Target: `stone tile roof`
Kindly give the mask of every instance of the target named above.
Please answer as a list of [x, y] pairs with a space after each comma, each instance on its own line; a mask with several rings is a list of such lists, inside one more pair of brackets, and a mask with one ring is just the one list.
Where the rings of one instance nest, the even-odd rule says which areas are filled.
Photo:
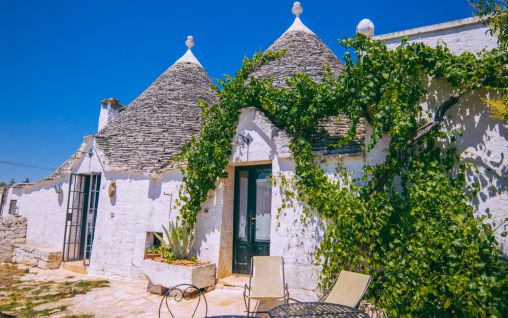
[[304, 31], [296, 30], [294, 31], [290, 28], [267, 49], [270, 51], [279, 51], [285, 49], [287, 50], [285, 55], [266, 64], [254, 71], [252, 75], [259, 78], [272, 78], [275, 86], [285, 86], [285, 79], [300, 72], [308, 73], [314, 80], [319, 81], [323, 74], [324, 67], [329, 65], [334, 73], [338, 73], [341, 67], [341, 63], [327, 45], [318, 37], [315, 34]]
[[64, 162], [49, 176], [41, 179], [37, 181], [28, 183], [18, 183], [12, 186], [12, 188], [29, 188], [35, 185], [38, 185], [45, 182], [49, 182], [61, 179], [73, 173], [83, 158], [87, 153], [85, 150], [89, 147], [90, 143], [93, 142], [93, 136], [89, 135], [90, 136], [84, 136], [82, 142], [77, 150]]
[[[267, 49], [273, 51], [287, 50], [285, 55], [258, 68], [252, 75], [259, 78], [272, 78], [275, 86], [286, 86], [285, 78], [296, 74], [302, 72], [309, 74], [315, 81], [320, 81], [325, 67], [330, 65], [332, 72], [338, 74], [341, 69], [341, 62], [324, 42], [310, 30], [302, 24], [298, 17], [292, 26]], [[321, 123], [318, 128], [318, 132], [314, 139], [314, 150], [320, 154], [330, 155], [333, 154], [354, 154], [362, 152], [361, 147], [365, 141], [365, 128], [363, 119], [358, 125], [355, 139], [351, 144], [338, 148], [333, 146], [340, 138], [345, 136], [349, 129], [349, 119], [345, 116], [339, 116], [336, 118], [328, 118]]]
[[[177, 168], [179, 164], [170, 162], [181, 150], [184, 144], [194, 135], [198, 135], [201, 127], [200, 113], [201, 109], [197, 102], [201, 99], [213, 104], [217, 101], [215, 93], [211, 89], [212, 82], [205, 71], [193, 55], [179, 60], [165, 72], [111, 122], [96, 135], [96, 145], [107, 170], [126, 171], [135, 171], [152, 173], [169, 168]], [[252, 75], [263, 78], [272, 77], [276, 85], [285, 85], [284, 79], [299, 72], [309, 73], [315, 80], [320, 80], [325, 66], [329, 65], [336, 74], [340, 71], [341, 63], [331, 50], [297, 18], [293, 26], [271, 45], [269, 50], [287, 49], [286, 55], [259, 68]], [[364, 141], [364, 127], [360, 124], [356, 140], [349, 145], [338, 149], [332, 146], [339, 138], [348, 132], [348, 119], [341, 115], [337, 118], [329, 118], [320, 125], [314, 144], [314, 150], [322, 154], [341, 154], [362, 152], [360, 148]], [[186, 55], [192, 55], [190, 49]]]
[[340, 115], [334, 118], [332, 117], [322, 121], [318, 127], [317, 132], [313, 138], [313, 150], [322, 155], [334, 155], [357, 154], [362, 153], [362, 147], [365, 143], [365, 121], [363, 118], [357, 125], [355, 138], [350, 143], [339, 148], [335, 146], [340, 138], [344, 138], [349, 133], [349, 124], [350, 120], [344, 115]]
[[212, 82], [203, 68], [197, 63], [181, 59], [168, 69], [124, 110], [102, 130], [96, 135], [96, 143], [106, 167], [112, 170], [122, 170], [146, 172], [151, 173], [171, 166], [170, 160], [179, 153], [185, 143], [194, 135], [198, 135], [201, 123], [200, 116], [201, 109], [197, 102], [201, 99], [213, 104], [216, 100], [216, 96], [211, 88]]
[[78, 149], [50, 176], [46, 179], [52, 180], [60, 178], [73, 172], [76, 167], [81, 161], [86, 154], [86, 150], [89, 145], [93, 140], [93, 136], [84, 136], [83, 141]]

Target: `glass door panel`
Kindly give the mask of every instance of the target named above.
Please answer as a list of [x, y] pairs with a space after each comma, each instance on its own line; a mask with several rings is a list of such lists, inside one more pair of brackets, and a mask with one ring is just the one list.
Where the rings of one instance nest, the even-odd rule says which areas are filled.
[[248, 192], [249, 174], [249, 170], [243, 170], [239, 172], [239, 180], [238, 211], [238, 239], [243, 240], [247, 240], [247, 229], [248, 207]]
[[266, 169], [259, 172], [256, 181], [256, 201], [255, 232], [255, 241], [270, 241], [271, 221], [271, 204], [272, 182], [268, 169]]

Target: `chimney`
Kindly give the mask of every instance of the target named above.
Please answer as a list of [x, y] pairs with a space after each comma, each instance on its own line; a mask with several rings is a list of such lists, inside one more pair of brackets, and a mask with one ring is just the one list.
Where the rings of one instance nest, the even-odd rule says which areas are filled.
[[115, 118], [125, 107], [120, 104], [116, 98], [108, 98], [110, 99], [105, 99], [101, 101], [101, 105], [98, 126], [98, 131], [102, 130], [105, 126]]

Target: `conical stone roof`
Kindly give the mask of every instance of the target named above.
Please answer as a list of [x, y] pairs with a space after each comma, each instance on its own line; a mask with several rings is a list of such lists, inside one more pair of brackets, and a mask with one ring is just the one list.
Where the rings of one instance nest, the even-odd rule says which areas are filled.
[[[302, 11], [300, 4], [296, 1], [292, 10], [296, 17], [291, 27], [266, 50], [275, 51], [287, 50], [283, 56], [263, 65], [253, 72], [252, 76], [259, 78], [272, 78], [276, 87], [287, 86], [285, 79], [300, 72], [307, 73], [316, 81], [321, 80], [325, 67], [329, 66], [334, 73], [338, 74], [341, 69], [341, 62], [331, 50], [318, 36], [302, 23], [299, 17]], [[357, 127], [356, 136], [351, 144], [338, 148], [334, 146], [340, 138], [346, 136], [349, 130], [349, 119], [345, 116], [341, 115], [335, 118], [328, 118], [319, 125], [317, 134], [314, 139], [313, 147], [316, 152], [324, 155], [347, 154], [357, 154], [362, 152], [361, 147], [365, 142], [365, 127], [362, 120]]]
[[324, 42], [301, 22], [298, 16], [291, 27], [268, 48], [269, 51], [277, 51], [286, 50], [285, 55], [279, 58], [269, 62], [258, 68], [252, 75], [259, 78], [272, 78], [276, 86], [285, 85], [285, 78], [295, 75], [299, 72], [303, 72], [311, 75], [314, 80], [319, 81], [323, 75], [323, 71], [326, 66], [330, 66], [333, 72], [338, 73], [340, 70], [341, 62]]
[[152, 173], [164, 168], [174, 167], [170, 160], [180, 152], [185, 143], [191, 139], [192, 135], [198, 135], [201, 127], [199, 99], [211, 103], [216, 102], [216, 96], [211, 88], [212, 82], [207, 74], [190, 50], [190, 45], [186, 54], [170, 67], [154, 82], [96, 136], [96, 141], [103, 160], [108, 170], [124, 171], [138, 171]]

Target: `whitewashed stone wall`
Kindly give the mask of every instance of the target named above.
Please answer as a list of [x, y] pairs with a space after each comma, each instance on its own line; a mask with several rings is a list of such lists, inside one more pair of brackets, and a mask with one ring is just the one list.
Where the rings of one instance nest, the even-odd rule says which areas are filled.
[[[105, 173], [102, 180], [92, 256], [89, 272], [98, 275], [140, 278], [144, 277], [141, 270], [147, 232], [162, 232], [162, 225], [176, 218], [179, 212], [174, 202], [177, 198], [182, 176], [180, 171], [174, 170], [150, 178], [142, 174]], [[234, 173], [234, 167], [238, 165], [271, 164], [273, 175], [283, 174], [287, 177], [294, 176], [294, 166], [289, 149], [289, 139], [277, 129], [259, 112], [253, 109], [245, 109], [240, 115], [237, 132], [252, 138], [251, 145], [240, 144], [234, 145], [231, 162], [227, 169], [229, 177], [218, 181], [216, 189], [202, 206], [202, 211], [198, 214], [196, 226], [196, 243], [194, 247], [194, 253], [199, 259], [217, 263], [217, 278], [225, 277], [232, 274], [233, 239]], [[308, 290], [312, 295], [318, 282], [320, 267], [316, 265], [314, 254], [323, 234], [321, 221], [316, 216], [303, 223], [301, 221], [302, 211], [300, 206], [289, 207], [281, 212], [278, 220], [276, 211], [283, 204], [279, 188], [272, 187], [272, 225], [270, 254], [283, 256], [290, 289]], [[360, 173], [363, 165], [363, 157], [345, 157], [341, 159], [346, 169]], [[332, 175], [338, 162], [334, 159], [325, 164], [326, 171]], [[107, 190], [113, 179], [117, 185], [116, 195], [110, 198]]]
[[[33, 184], [19, 185], [10, 188], [6, 201], [17, 200], [18, 212], [21, 215], [26, 217], [28, 221], [27, 232], [27, 244], [56, 251], [60, 251], [63, 247], [65, 228], [65, 220], [69, 190], [69, 185], [70, 175], [63, 173], [58, 177], [44, 179]], [[92, 147], [91, 138], [87, 138], [81, 150], [85, 155], [75, 163], [75, 166], [70, 168], [73, 173], [81, 173], [88, 174], [92, 172], [96, 172], [101, 173], [102, 167], [95, 152], [91, 158], [88, 154]], [[55, 184], [60, 184], [63, 191], [59, 193], [55, 190]]]
[[27, 219], [24, 217], [9, 215], [8, 214], [0, 217], [0, 263], [4, 262], [9, 263], [13, 261], [14, 249], [15, 245], [25, 243], [26, 235]]
[[115, 118], [117, 117], [119, 113], [116, 109], [112, 107], [110, 102], [105, 104], [101, 104], [98, 123], [98, 131], [99, 131]]
[[[274, 186], [272, 190], [272, 212], [270, 246], [270, 255], [284, 256], [287, 281], [290, 289], [299, 290], [302, 297], [313, 299], [315, 290], [319, 280], [320, 266], [316, 261], [315, 254], [323, 235], [323, 225], [321, 219], [314, 215], [302, 223], [303, 211], [301, 204], [297, 202], [277, 213], [282, 204], [283, 200], [280, 187]], [[272, 165], [272, 174], [277, 178], [283, 174], [288, 180], [295, 176], [295, 165], [289, 148], [290, 140], [285, 134], [277, 129], [258, 111], [251, 109], [246, 109], [241, 113], [237, 132], [253, 138], [252, 143], [248, 146], [244, 144], [233, 147], [232, 165], [264, 164], [268, 163]], [[355, 178], [361, 176], [364, 160], [362, 156], [351, 157], [345, 156], [341, 158], [331, 157], [324, 160], [323, 167], [329, 176], [335, 175], [337, 165], [339, 160], [348, 171], [353, 172]]]
[[[151, 178], [141, 174], [107, 173], [103, 175], [90, 271], [96, 274], [125, 277], [142, 277], [140, 267], [143, 257], [147, 232], [162, 232], [162, 224], [166, 224], [177, 217], [179, 211], [175, 205], [181, 183], [181, 171], [173, 170]], [[232, 273], [234, 176], [234, 166], [228, 166], [229, 177], [218, 182], [216, 189], [202, 207], [202, 211], [198, 214], [196, 226], [196, 241], [194, 252], [199, 259], [217, 263], [217, 277], [223, 277]], [[248, 149], [240, 145], [234, 146], [232, 159], [234, 164], [243, 163], [254, 164], [271, 163], [282, 150], [288, 156], [287, 139], [284, 143], [278, 131], [258, 112], [248, 109], [241, 114], [238, 130], [254, 139]], [[111, 180], [115, 180], [117, 187], [116, 195], [111, 198], [106, 194]]]
[[[17, 199], [18, 213], [27, 218], [28, 222], [27, 231], [27, 244], [31, 244], [56, 250], [62, 250], [63, 238], [65, 227], [65, 215], [67, 206], [68, 186], [68, 179], [64, 177], [56, 180], [40, 182], [30, 186], [25, 186], [13, 187], [8, 200]], [[61, 182], [63, 191], [60, 193], [55, 192], [54, 185]]]
[[[139, 269], [144, 253], [146, 238], [146, 232], [162, 232], [162, 224], [166, 224], [173, 215], [172, 209], [182, 175], [175, 172], [158, 179], [150, 179], [145, 175], [106, 174], [102, 177], [94, 241], [89, 272], [109, 276], [130, 277], [143, 278]], [[111, 198], [108, 194], [108, 188], [112, 181], [116, 181], [116, 194]]]
[[[460, 102], [449, 111], [451, 117], [446, 124], [446, 128], [454, 128], [462, 130], [463, 134], [453, 144], [459, 151], [463, 159], [475, 163], [479, 170], [479, 174], [472, 174], [468, 177], [470, 182], [480, 183], [482, 189], [477, 198], [472, 202], [477, 211], [477, 215], [488, 215], [487, 222], [492, 224], [501, 251], [508, 256], [508, 239], [500, 234], [508, 229], [508, 225], [504, 220], [508, 215], [508, 125], [491, 117], [485, 104], [481, 99], [489, 97], [486, 92], [481, 90], [461, 98]], [[409, 35], [410, 41], [419, 41], [431, 46], [435, 46], [440, 43], [445, 43], [453, 53], [458, 54], [466, 51], [471, 52], [478, 52], [484, 49], [491, 49], [497, 46], [496, 38], [487, 33], [489, 29], [472, 18], [378, 36], [375, 37], [385, 42], [389, 47], [394, 48], [400, 44], [401, 37]], [[427, 84], [428, 96], [421, 102], [424, 109], [436, 109], [443, 100], [447, 99], [454, 90], [444, 82], [434, 80]], [[369, 157], [378, 158], [380, 152], [374, 151]]]
[[[318, 218], [312, 218], [306, 223], [301, 223], [302, 207], [296, 204], [281, 211], [278, 216], [277, 211], [282, 206], [282, 198], [279, 187], [273, 186], [272, 191], [272, 212], [270, 242], [270, 255], [280, 256], [284, 257], [287, 282], [290, 289], [303, 289], [314, 290], [318, 281], [319, 267], [314, 264], [314, 253], [322, 235]], [[283, 175], [287, 178], [293, 177], [295, 168], [289, 149], [289, 138], [271, 124], [260, 112], [253, 109], [245, 109], [240, 116], [237, 132], [245, 136], [253, 137], [250, 145], [241, 144], [233, 147], [232, 165], [271, 164], [273, 176]]]
[[453, 53], [458, 54], [466, 52], [476, 53], [484, 49], [491, 49], [497, 47], [497, 39], [489, 34], [487, 28], [482, 24], [477, 22], [475, 18], [464, 19], [433, 25], [376, 36], [376, 38], [386, 43], [389, 48], [393, 48], [399, 45], [402, 37], [408, 37], [410, 42], [421, 42], [433, 47], [439, 44], [445, 44]]
[[[155, 178], [149, 178], [143, 175], [130, 175], [106, 173], [102, 181], [91, 263], [88, 271], [93, 274], [110, 276], [140, 278], [144, 277], [141, 270], [145, 247], [147, 232], [163, 232], [162, 225], [167, 225], [170, 220], [174, 222], [179, 212], [175, 204], [181, 184], [182, 173], [176, 169], [165, 173]], [[197, 218], [196, 229], [196, 241], [193, 253], [200, 259], [215, 263], [222, 272], [217, 274], [222, 277], [231, 272], [231, 258], [225, 257], [229, 250], [227, 240], [221, 241], [221, 237], [232, 232], [232, 220], [225, 216], [232, 216], [233, 186], [230, 179], [219, 181], [217, 189], [208, 201], [203, 204], [203, 209]], [[113, 179], [116, 183], [116, 195], [109, 197], [107, 190]], [[231, 228], [227, 229], [229, 223]]]

